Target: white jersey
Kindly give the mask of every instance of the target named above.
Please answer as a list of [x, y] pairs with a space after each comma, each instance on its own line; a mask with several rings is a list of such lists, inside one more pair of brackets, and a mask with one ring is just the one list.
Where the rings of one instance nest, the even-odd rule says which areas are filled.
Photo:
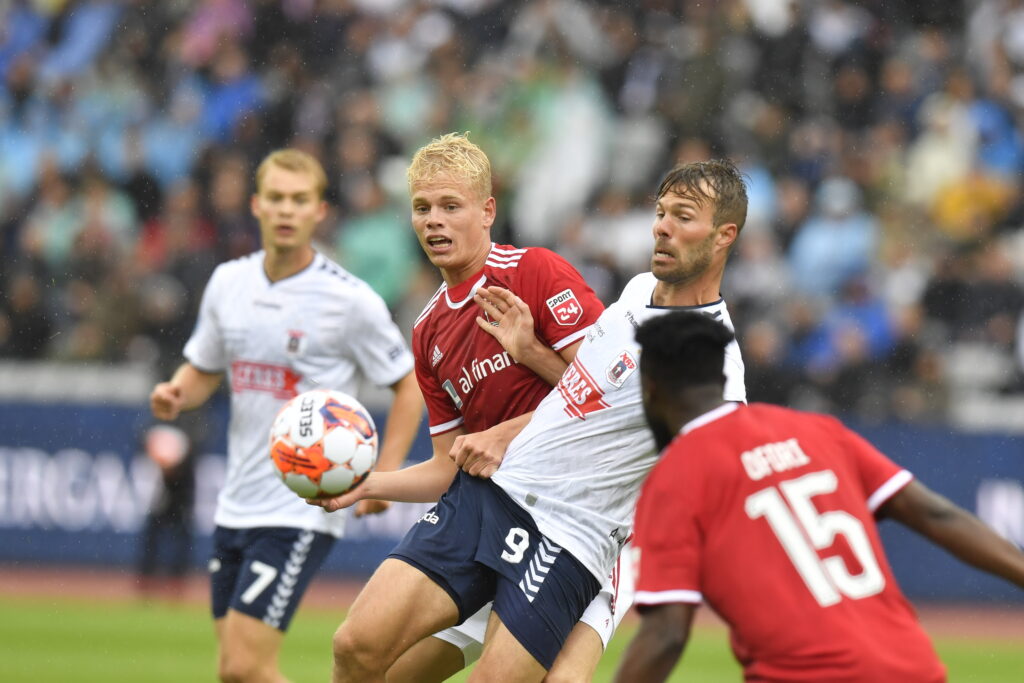
[[219, 495], [215, 523], [232, 528], [279, 526], [308, 529], [341, 536], [346, 516], [310, 506], [282, 483], [269, 458], [268, 432], [281, 406], [296, 394], [315, 388], [330, 388], [355, 395], [362, 377], [380, 386], [392, 385], [411, 371], [414, 359], [382, 299], [366, 284], [318, 252], [309, 267], [279, 282], [270, 282], [263, 268], [263, 250], [217, 266], [204, 293], [196, 327], [184, 350], [186, 359], [199, 370], [212, 373], [225, 372], [231, 392], [231, 414], [228, 435], [228, 466], [225, 484]]
[[[510, 443], [502, 463], [491, 479], [532, 515], [542, 533], [572, 553], [601, 582], [609, 575], [619, 550], [631, 532], [634, 507], [642, 482], [657, 460], [657, 449], [643, 414], [639, 370], [639, 345], [635, 339], [635, 329], [645, 320], [675, 310], [691, 310], [712, 316], [732, 330], [732, 325], [724, 300], [703, 306], [679, 308], [655, 307], [650, 304], [657, 281], [651, 272], [636, 276], [626, 285], [619, 300], [604, 311], [592, 327], [556, 387], [540, 403], [527, 427]], [[744, 369], [738, 344], [734, 340], [726, 349], [724, 399], [745, 402]]]

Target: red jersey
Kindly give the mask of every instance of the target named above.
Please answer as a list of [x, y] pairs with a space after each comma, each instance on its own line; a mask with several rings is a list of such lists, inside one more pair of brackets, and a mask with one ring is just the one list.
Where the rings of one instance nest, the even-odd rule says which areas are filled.
[[706, 601], [730, 625], [733, 650], [749, 681], [945, 681], [945, 670], [907, 600], [899, 590], [883, 552], [873, 512], [913, 478], [836, 419], [763, 404], [726, 404], [687, 424], [667, 449], [644, 485], [637, 507], [634, 543], [639, 575], [635, 603], [642, 605]]
[[603, 310], [603, 305], [581, 276], [565, 259], [544, 248], [519, 249], [512, 246], [493, 244], [483, 269], [456, 287], [441, 286], [414, 324], [412, 344], [417, 378], [428, 409], [430, 435], [436, 436], [461, 426], [470, 434], [533, 410], [552, 387], [527, 367], [512, 359], [496, 339], [479, 328], [475, 319], [484, 312], [473, 301], [473, 295], [480, 286], [500, 286], [518, 295], [532, 311], [537, 337], [556, 351], [582, 339], [587, 329]]

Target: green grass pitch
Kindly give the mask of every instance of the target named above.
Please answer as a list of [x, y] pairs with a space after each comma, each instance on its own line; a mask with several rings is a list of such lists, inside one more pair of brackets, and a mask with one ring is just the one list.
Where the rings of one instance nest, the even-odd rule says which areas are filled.
[[[215, 652], [212, 626], [205, 608], [198, 605], [145, 604], [120, 601], [106, 603], [62, 598], [5, 598], [0, 598], [0, 681], [54, 683], [74, 680], [79, 683], [168, 682], [215, 680]], [[951, 682], [1002, 683], [1024, 679], [1024, 646], [1009, 640], [938, 639], [938, 651], [949, 669]], [[282, 654], [283, 672], [296, 683], [329, 681], [331, 636], [343, 612], [306, 605], [296, 616]], [[739, 669], [729, 653], [724, 631], [717, 628], [698, 629], [673, 679], [709, 683], [741, 681]], [[629, 627], [617, 635], [603, 661], [595, 681], [610, 681], [620, 655], [633, 634]], [[452, 680], [465, 681], [465, 675]]]

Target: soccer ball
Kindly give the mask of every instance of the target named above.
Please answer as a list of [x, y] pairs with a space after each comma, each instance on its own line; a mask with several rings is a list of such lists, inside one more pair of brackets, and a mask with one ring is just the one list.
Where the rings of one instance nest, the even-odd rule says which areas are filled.
[[270, 434], [270, 457], [283, 482], [293, 491], [304, 498], [343, 494], [356, 488], [368, 475], [377, 461], [378, 435], [369, 411], [354, 398], [342, 392], [330, 390], [312, 390], [296, 396], [283, 406], [273, 422]]

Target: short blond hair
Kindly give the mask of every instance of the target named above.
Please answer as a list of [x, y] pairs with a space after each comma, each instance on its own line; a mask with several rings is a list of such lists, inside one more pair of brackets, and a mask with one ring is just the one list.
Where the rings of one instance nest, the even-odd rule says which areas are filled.
[[492, 191], [491, 164], [488, 158], [482, 149], [468, 139], [468, 134], [448, 133], [431, 141], [416, 152], [407, 171], [407, 178], [410, 190], [418, 183], [427, 182], [440, 175], [448, 175], [457, 180], [464, 180], [470, 189], [482, 199], [490, 198]]
[[286, 148], [274, 151], [264, 158], [257, 168], [256, 173], [256, 193], [260, 192], [261, 185], [269, 167], [274, 165], [293, 172], [310, 174], [313, 178], [318, 197], [323, 198], [327, 185], [326, 174], [320, 162], [311, 154], [295, 148]]

